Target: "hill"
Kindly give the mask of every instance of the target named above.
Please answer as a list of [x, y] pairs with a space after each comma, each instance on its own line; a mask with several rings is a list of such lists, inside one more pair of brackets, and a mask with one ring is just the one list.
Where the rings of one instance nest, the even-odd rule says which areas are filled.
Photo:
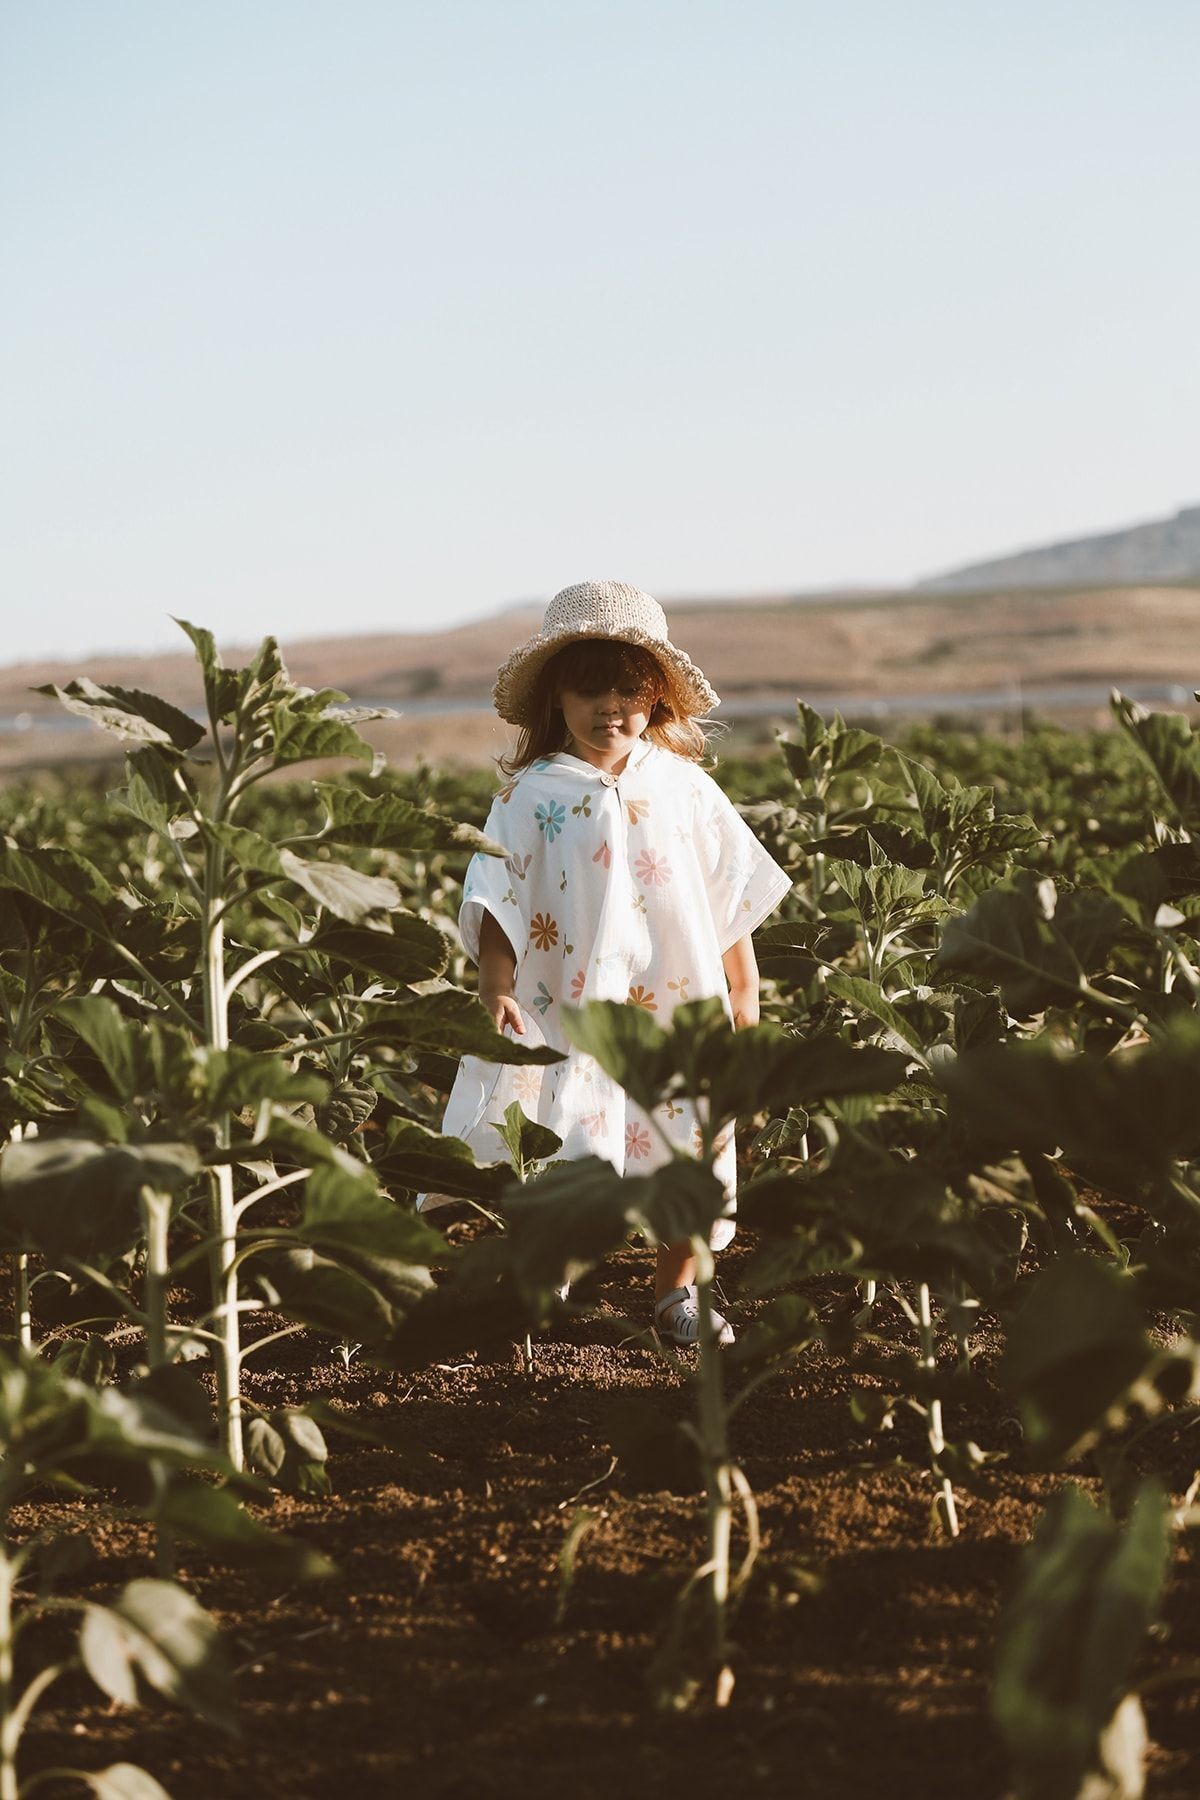
[[[881, 719], [917, 695], [916, 711], [953, 710], [963, 695], [998, 694], [993, 710], [1007, 714], [1019, 693], [1024, 704], [1065, 717], [1079, 713], [1052, 692], [1070, 684], [1087, 684], [1092, 696], [1084, 716], [1105, 722], [1104, 691], [1112, 685], [1169, 684], [1184, 698], [1200, 680], [1200, 585], [1098, 587], [872, 594], [698, 602], [667, 601], [672, 636], [707, 673], [725, 703], [720, 717], [758, 719], [744, 728], [756, 742], [771, 742], [770, 716], [782, 723], [793, 717], [797, 695], [826, 710], [835, 705]], [[369, 732], [393, 760], [478, 763], [503, 752], [514, 735], [489, 709], [495, 670], [514, 644], [537, 628], [541, 610], [503, 614], [448, 630], [282, 642], [286, 660], [297, 682], [395, 705], [404, 716]], [[179, 655], [101, 656], [0, 668], [0, 772], [93, 757], [106, 740], [66, 718], [56, 702], [29, 690], [48, 681], [64, 685], [75, 675], [153, 692], [191, 708], [201, 700], [196, 663], [186, 648]], [[229, 663], [245, 660], [246, 646], [227, 649]]]
[[1187, 581], [1200, 577], [1200, 505], [1183, 508], [1173, 516], [1110, 532], [1063, 541], [964, 566], [915, 583], [915, 592], [956, 592], [992, 590], [1002, 587], [1053, 587], [1103, 584]]

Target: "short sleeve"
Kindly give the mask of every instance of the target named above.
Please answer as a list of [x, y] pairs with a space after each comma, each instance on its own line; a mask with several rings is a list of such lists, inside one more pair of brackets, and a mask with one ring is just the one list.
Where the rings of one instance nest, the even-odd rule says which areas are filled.
[[510, 848], [506, 858], [478, 852], [473, 855], [466, 870], [458, 922], [460, 939], [469, 958], [478, 966], [483, 913], [493, 913], [513, 948], [518, 965], [529, 936], [528, 875], [531, 859], [529, 853], [522, 854], [514, 832], [515, 821], [505, 798], [496, 797], [484, 827], [485, 836]]
[[761, 845], [744, 819], [716, 782], [706, 775], [697, 795], [696, 848], [705, 881], [710, 909], [722, 955], [740, 939], [757, 928], [780, 904], [792, 886], [791, 878]]

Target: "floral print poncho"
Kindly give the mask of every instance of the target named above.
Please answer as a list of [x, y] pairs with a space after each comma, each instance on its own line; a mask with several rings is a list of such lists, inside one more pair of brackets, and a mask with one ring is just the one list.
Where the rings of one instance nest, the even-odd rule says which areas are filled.
[[[617, 776], [564, 752], [530, 765], [496, 795], [484, 831], [509, 849], [507, 860], [477, 853], [467, 869], [458, 926], [466, 953], [478, 963], [482, 913], [493, 912], [517, 957], [514, 995], [522, 1011], [526, 1045], [547, 1044], [568, 1054], [566, 1062], [517, 1068], [464, 1056], [443, 1119], [443, 1132], [464, 1139], [481, 1162], [501, 1161], [507, 1152], [493, 1127], [512, 1101], [563, 1139], [563, 1158], [599, 1155], [627, 1175], [649, 1173], [671, 1154], [646, 1115], [590, 1057], [569, 1045], [562, 1026], [562, 1007], [604, 998], [643, 1007], [665, 1026], [678, 1003], [716, 995], [732, 1015], [722, 955], [777, 908], [792, 884], [711, 777], [692, 762], [641, 738]], [[671, 1144], [698, 1151], [700, 1134], [693, 1102], [667, 1102], [656, 1119]], [[730, 1131], [716, 1159], [715, 1170], [727, 1189], [729, 1215], [714, 1226], [712, 1248], [719, 1249], [734, 1235], [735, 1151]], [[444, 1202], [444, 1196], [419, 1196], [422, 1211]]]

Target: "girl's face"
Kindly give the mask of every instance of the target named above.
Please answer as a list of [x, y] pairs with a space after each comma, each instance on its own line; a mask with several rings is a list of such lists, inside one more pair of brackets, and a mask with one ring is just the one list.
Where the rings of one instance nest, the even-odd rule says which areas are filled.
[[654, 703], [654, 695], [645, 685], [628, 679], [620, 685], [588, 690], [564, 686], [557, 688], [557, 702], [562, 710], [574, 753], [600, 767], [612, 768], [624, 760], [647, 728]]

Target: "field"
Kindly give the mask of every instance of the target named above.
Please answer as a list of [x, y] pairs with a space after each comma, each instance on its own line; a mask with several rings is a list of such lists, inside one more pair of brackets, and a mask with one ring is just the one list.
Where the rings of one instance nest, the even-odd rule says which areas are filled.
[[[1019, 690], [1027, 707], [1083, 726], [1105, 721], [1057, 713], [1043, 702], [1042, 692], [1064, 683], [1175, 683], [1185, 676], [1194, 650], [1200, 591], [1193, 584], [957, 594], [899, 593], [671, 603], [673, 637], [710, 675], [724, 699], [775, 695], [785, 722], [799, 693], [820, 707], [822, 695], [851, 693], [866, 701], [933, 693], [956, 694], [984, 689]], [[516, 642], [539, 627], [540, 613], [518, 609], [450, 630], [341, 637], [287, 645], [289, 666], [298, 684], [327, 685], [401, 709], [415, 697], [445, 706], [445, 716], [416, 714], [370, 727], [367, 734], [397, 768], [425, 760], [443, 768], [483, 765], [506, 749], [509, 736], [489, 712], [454, 711], [456, 702], [487, 702], [496, 668]], [[77, 668], [47, 662], [0, 668], [0, 717], [23, 717], [24, 730], [0, 734], [0, 776], [94, 757], [94, 740], [87, 732], [63, 730], [65, 715], [38, 687], [74, 677]], [[151, 691], [183, 707], [200, 704], [203, 690], [193, 658], [165, 653], [138, 658], [99, 654], [86, 662], [93, 679]], [[753, 734], [738, 732], [738, 749]]]
[[[332, 1796], [345, 1791], [429, 1796], [597, 1794], [634, 1785], [659, 1793], [682, 1779], [701, 1800], [718, 1800], [730, 1787], [852, 1800], [886, 1772], [894, 1791], [954, 1800], [966, 1792], [991, 1800], [1006, 1791], [1003, 1745], [987, 1711], [998, 1619], [1028, 1538], [1061, 1478], [1025, 1468], [1015, 1410], [995, 1391], [950, 1425], [1008, 1451], [1008, 1466], [963, 1500], [961, 1537], [949, 1543], [930, 1517], [929, 1483], [915, 1467], [923, 1448], [913, 1428], [874, 1440], [847, 1427], [851, 1383], [840, 1360], [821, 1353], [749, 1402], [732, 1446], [757, 1496], [764, 1538], [758, 1573], [734, 1624], [738, 1681], [728, 1709], [662, 1715], [649, 1711], [647, 1673], [672, 1595], [698, 1558], [703, 1535], [695, 1487], [643, 1485], [621, 1469], [574, 1499], [608, 1470], [611, 1409], [622, 1395], [655, 1395], [668, 1416], [683, 1417], [687, 1398], [622, 1322], [645, 1320], [649, 1256], [631, 1249], [604, 1266], [580, 1293], [596, 1316], [538, 1336], [532, 1378], [515, 1356], [406, 1377], [351, 1369], [304, 1341], [251, 1389], [271, 1406], [325, 1394], [386, 1420], [404, 1407], [434, 1464], [407, 1477], [388, 1453], [338, 1444], [330, 1497], [281, 1497], [272, 1516], [337, 1561], [337, 1579], [288, 1589], [189, 1551], [181, 1571], [229, 1636], [237, 1668], [242, 1741], [205, 1737], [183, 1713], [115, 1711], [81, 1678], [38, 1718], [29, 1743], [30, 1766], [81, 1761], [81, 1744], [148, 1764], [181, 1800], [216, 1794]], [[1200, 1574], [1193, 1549], [1181, 1549], [1164, 1613], [1169, 1633], [1150, 1648], [1141, 1673], [1182, 1672], [1180, 1684], [1150, 1697], [1149, 1793], [1156, 1800], [1191, 1800], [1200, 1776], [1200, 1714], [1191, 1667], [1200, 1653]], [[103, 1531], [87, 1586], [102, 1594], [147, 1566], [147, 1532], [128, 1527]], [[1192, 1479], [1194, 1455], [1182, 1422], [1158, 1433], [1150, 1460], [1180, 1490]], [[581, 1504], [592, 1517], [561, 1618], [560, 1546]], [[747, 1253], [736, 1245], [722, 1259], [722, 1280], [732, 1295]], [[975, 1351], [981, 1376], [995, 1366], [996, 1331], [979, 1334]], [[893, 1313], [884, 1328], [903, 1342], [904, 1323]], [[809, 1284], [831, 1304], [837, 1284]], [[60, 1509], [64, 1526], [78, 1522], [79, 1507]], [[22, 1524], [48, 1519], [40, 1506]]]
[[[620, 1785], [857, 1796], [879, 1785], [936, 1796], [1185, 1800], [1200, 1780], [1196, 1418], [1200, 1417], [1200, 864], [1200, 748], [1187, 721], [1119, 704], [1112, 733], [1035, 732], [1018, 746], [915, 729], [898, 748], [801, 707], [777, 756], [716, 771], [796, 887], [758, 942], [766, 1023], [734, 1034], [707, 1002], [678, 1008], [666, 1033], [638, 1007], [596, 1003], [574, 1015], [571, 1034], [636, 1097], [704, 1100], [703, 1145], [659, 1175], [625, 1182], [603, 1163], [555, 1163], [556, 1139], [517, 1111], [505, 1121], [510, 1164], [478, 1166], [435, 1129], [460, 1054], [533, 1057], [491, 1034], [450, 927], [492, 793], [489, 775], [436, 770], [278, 785], [302, 763], [360, 756], [358, 724], [296, 689], [269, 644], [246, 671], [228, 671], [196, 633], [216, 742], [168, 703], [114, 688], [65, 694], [132, 747], [126, 784], [112, 800], [11, 787], [3, 796], [5, 1127], [0, 1216], [18, 1340], [3, 1364], [0, 1800], [25, 1792], [210, 1795], [599, 1793]], [[670, 1357], [649, 1330], [650, 1245], [678, 1237], [681, 1219], [739, 1341]], [[705, 1259], [716, 1139], [736, 1119], [741, 1168], [738, 1237], [713, 1270]], [[437, 1234], [412, 1212], [411, 1195], [432, 1184], [462, 1197], [464, 1220]]]

